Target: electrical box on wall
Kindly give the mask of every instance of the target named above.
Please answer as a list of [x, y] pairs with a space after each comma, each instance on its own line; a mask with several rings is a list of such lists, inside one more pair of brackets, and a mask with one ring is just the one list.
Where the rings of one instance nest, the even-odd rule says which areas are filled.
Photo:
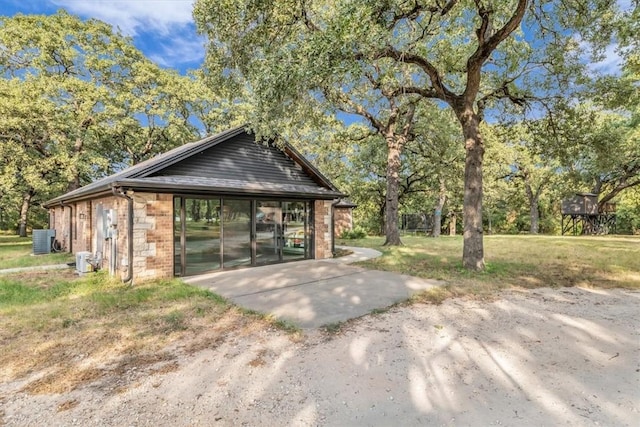
[[117, 225], [117, 211], [113, 209], [109, 209], [105, 211], [106, 215], [106, 228], [118, 226]]

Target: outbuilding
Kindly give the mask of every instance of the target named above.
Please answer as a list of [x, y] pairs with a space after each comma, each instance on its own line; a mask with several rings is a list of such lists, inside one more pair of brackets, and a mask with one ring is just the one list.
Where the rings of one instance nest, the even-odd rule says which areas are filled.
[[330, 258], [332, 254], [333, 205], [344, 195], [304, 157], [289, 145], [279, 146], [274, 143], [260, 143], [241, 126], [174, 149], [49, 201], [45, 205], [50, 215], [50, 228], [55, 229], [57, 244], [70, 252], [87, 254], [89, 264], [120, 276], [124, 281], [175, 276], [185, 276], [223, 269], [254, 266], [297, 260]]

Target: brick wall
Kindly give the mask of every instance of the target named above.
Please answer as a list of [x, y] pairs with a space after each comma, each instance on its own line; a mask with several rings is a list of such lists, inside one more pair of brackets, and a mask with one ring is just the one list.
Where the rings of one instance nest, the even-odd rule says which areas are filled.
[[314, 219], [315, 241], [315, 259], [322, 259], [333, 257], [331, 243], [331, 201], [316, 200], [314, 203]]
[[91, 202], [87, 201], [77, 202], [68, 206], [58, 206], [49, 209], [50, 221], [49, 227], [56, 230], [56, 235], [55, 239], [60, 243], [66, 252], [91, 251], [91, 231], [92, 227]]
[[64, 247], [66, 251], [70, 251], [69, 241], [71, 228], [69, 222], [69, 208], [67, 207], [58, 206], [49, 209], [49, 228], [56, 230], [55, 240], [59, 242]]
[[88, 251], [95, 255], [102, 254], [99, 268], [108, 270], [111, 256], [110, 243], [106, 238], [96, 242], [96, 230], [98, 226], [96, 212], [97, 207], [101, 205], [103, 210], [114, 209], [117, 213], [117, 235], [116, 274], [123, 278], [127, 275], [129, 262], [133, 263], [133, 280], [173, 276], [173, 196], [168, 194], [135, 193], [133, 196], [134, 204], [133, 243], [133, 260], [128, 260], [128, 203], [126, 199], [112, 196], [74, 203], [72, 219], [70, 207], [57, 206], [50, 209], [50, 226], [56, 229], [56, 239], [61, 242], [68, 252], [72, 248], [73, 253]]
[[75, 203], [73, 212], [74, 216], [74, 220], [72, 224], [73, 246], [73, 252], [87, 251], [91, 251], [92, 237], [92, 227], [91, 227], [93, 215], [92, 214], [92, 206], [90, 201], [84, 201]]

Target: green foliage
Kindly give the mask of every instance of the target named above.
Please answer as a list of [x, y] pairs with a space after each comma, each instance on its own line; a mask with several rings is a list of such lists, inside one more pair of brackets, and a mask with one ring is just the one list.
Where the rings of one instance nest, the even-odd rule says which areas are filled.
[[636, 187], [618, 197], [617, 203], [616, 222], [617, 233], [632, 234], [636, 235], [640, 234], [640, 187]]
[[404, 246], [395, 248], [383, 247], [381, 238], [370, 238], [360, 241], [359, 245], [381, 250], [384, 256], [360, 263], [368, 268], [392, 271], [432, 279], [444, 280], [450, 287], [436, 290], [426, 300], [435, 302], [449, 296], [469, 294], [485, 296], [505, 287], [533, 288], [538, 287], [590, 286], [603, 288], [616, 287], [631, 289], [640, 289], [640, 266], [637, 261], [640, 254], [639, 237], [587, 236], [582, 237], [554, 236], [519, 236], [495, 235], [486, 237], [486, 248], [491, 257], [486, 270], [480, 274], [474, 274], [462, 268], [458, 255], [463, 243], [462, 238], [445, 236], [439, 239], [409, 236], [403, 238]]
[[366, 237], [367, 235], [366, 231], [362, 228], [358, 226], [357, 226], [350, 230], [344, 230], [339, 238], [343, 239], [347, 239], [351, 240], [356, 239], [362, 239]]
[[320, 329], [328, 335], [333, 336], [338, 334], [342, 331], [345, 324], [344, 322], [334, 322], [323, 325]]
[[[614, 27], [617, 10], [609, 0], [590, 0], [585, 4], [559, 0], [554, 1], [516, 0], [493, 2], [490, 7], [484, 2], [325, 1], [304, 2], [280, 0], [270, 2], [199, 0], [195, 4], [194, 15], [198, 27], [210, 40], [207, 55], [208, 68], [230, 77], [228, 86], [249, 88], [255, 102], [253, 126], [262, 134], [270, 134], [284, 122], [289, 124], [306, 121], [312, 110], [345, 112], [362, 116], [371, 133], [378, 136], [368, 140], [368, 144], [386, 142], [386, 168], [375, 175], [384, 176], [386, 187], [381, 196], [379, 179], [369, 180], [379, 206], [383, 206], [388, 244], [398, 244], [391, 238], [398, 213], [403, 149], [415, 136], [415, 109], [426, 99], [436, 99], [453, 110], [465, 134], [466, 157], [464, 210], [465, 231], [465, 266], [480, 270], [484, 264], [482, 246], [482, 175], [483, 143], [479, 127], [486, 109], [513, 103], [522, 108], [534, 95], [552, 102], [560, 87], [565, 97], [572, 97], [568, 90], [584, 82], [584, 47], [577, 42], [579, 36], [593, 47], [596, 55], [607, 45]], [[438, 191], [438, 202], [441, 206], [445, 191]], [[365, 149], [365, 153], [377, 158], [382, 155]]]
[[203, 84], [204, 75], [196, 73], [186, 77], [160, 67], [148, 59], [133, 46], [132, 40], [115, 32], [110, 25], [96, 20], [84, 21], [63, 11], [51, 15], [17, 15], [13, 17], [0, 17], [0, 128], [0, 225], [7, 230], [19, 222], [21, 235], [26, 235], [26, 224], [42, 225], [46, 223], [46, 213], [39, 209], [34, 217], [32, 206], [37, 206], [49, 199], [126, 166], [136, 163], [181, 144], [197, 139], [199, 132], [194, 123], [200, 123], [207, 132], [238, 121], [242, 112], [228, 113], [234, 105], [217, 102], [220, 98]]
[[0, 277], [0, 307], [11, 306], [19, 306], [37, 303], [45, 300], [45, 297], [42, 291], [38, 289], [24, 285], [19, 281], [7, 279]]
[[[9, 276], [0, 276], [0, 309], [8, 309], [37, 304], [65, 301], [69, 301], [80, 298], [91, 305], [91, 310], [104, 314], [139, 308], [148, 304], [152, 304], [187, 301], [192, 300], [205, 300], [216, 305], [227, 305], [226, 301], [221, 297], [206, 290], [188, 285], [178, 280], [157, 280], [134, 286], [128, 286], [101, 272], [87, 275], [81, 278], [61, 279], [47, 286], [35, 286], [22, 278]], [[173, 312], [166, 315], [167, 323], [178, 325], [180, 321], [180, 314]]]

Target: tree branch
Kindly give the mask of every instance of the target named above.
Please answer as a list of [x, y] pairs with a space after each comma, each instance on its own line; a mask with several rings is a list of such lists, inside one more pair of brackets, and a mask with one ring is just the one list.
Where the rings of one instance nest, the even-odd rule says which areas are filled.
[[478, 40], [478, 45], [476, 50], [469, 58], [467, 62], [467, 84], [463, 96], [464, 101], [466, 105], [471, 105], [474, 101], [480, 87], [481, 75], [481, 70], [483, 65], [500, 43], [506, 39], [520, 24], [524, 16], [528, 0], [519, 0], [514, 12], [506, 24], [487, 39], [486, 38], [490, 24], [490, 16], [492, 11], [486, 9], [476, 0], [478, 8], [478, 13], [482, 20], [481, 26], [476, 32]]
[[428, 75], [431, 82], [431, 88], [428, 88], [424, 93], [434, 94], [437, 99], [440, 99], [450, 104], [454, 103], [458, 96], [446, 87], [436, 67], [424, 57], [411, 53], [399, 51], [392, 46], [389, 45], [375, 55], [375, 59], [390, 58], [398, 62], [402, 62], [412, 64], [417, 66], [421, 69]]

